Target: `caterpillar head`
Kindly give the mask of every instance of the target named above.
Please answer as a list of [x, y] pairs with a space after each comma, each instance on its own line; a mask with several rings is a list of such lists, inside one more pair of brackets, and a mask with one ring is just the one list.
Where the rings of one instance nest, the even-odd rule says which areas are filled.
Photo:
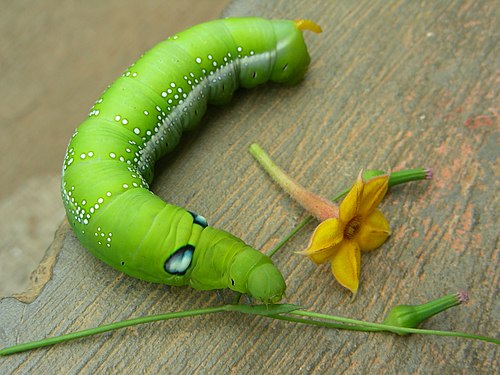
[[[240, 239], [222, 230], [207, 226], [201, 232], [193, 254], [193, 262], [186, 274], [189, 279], [188, 284], [196, 289], [205, 290], [228, 288], [248, 295], [267, 304], [279, 302], [284, 294], [286, 286], [282, 276], [269, 257], [247, 245]], [[180, 264], [185, 264], [183, 258]]]
[[254, 298], [260, 300], [265, 303], [276, 303], [281, 300], [286, 287], [285, 282], [281, 274], [273, 264], [269, 263], [265, 263], [257, 266], [250, 271], [247, 280], [247, 293]]
[[246, 249], [235, 256], [229, 271], [230, 283], [229, 288], [239, 292], [245, 293], [252, 297], [265, 303], [277, 303], [282, 299], [286, 286], [284, 279], [279, 270], [274, 266], [269, 258], [260, 252], [247, 246]]

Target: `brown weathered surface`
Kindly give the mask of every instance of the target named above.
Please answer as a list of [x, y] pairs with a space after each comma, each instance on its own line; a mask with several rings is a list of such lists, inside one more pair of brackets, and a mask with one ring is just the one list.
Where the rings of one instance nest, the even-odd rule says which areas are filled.
[[[349, 294], [331, 278], [328, 266], [318, 267], [291, 252], [304, 247], [313, 228], [312, 224], [274, 257], [288, 282], [287, 301], [327, 313], [380, 321], [393, 304], [425, 301], [462, 289], [468, 289], [472, 302], [433, 318], [425, 327], [498, 336], [498, 190], [498, 54], [497, 8], [494, 1], [388, 2], [299, 1], [234, 1], [224, 15], [259, 15], [276, 18], [312, 18], [324, 28], [323, 35], [306, 35], [313, 61], [305, 81], [297, 87], [268, 86], [239, 93], [230, 107], [210, 110], [203, 128], [160, 165], [153, 188], [162, 198], [204, 214], [212, 224], [229, 230], [257, 248], [269, 249], [306, 215], [277, 188], [253, 161], [246, 148], [253, 140], [261, 144], [281, 166], [317, 192], [330, 196], [352, 182], [360, 168], [432, 167], [436, 179], [395, 188], [381, 206], [395, 233], [381, 249], [362, 257], [361, 289], [355, 302], [349, 305]], [[398, 337], [391, 335], [344, 332], [297, 326], [263, 318], [226, 314], [146, 325], [1, 359], [0, 366], [7, 372], [128, 372], [132, 373], [191, 372], [255, 372], [296, 373], [345, 371], [351, 373], [388, 371], [401, 373], [460, 372], [494, 373], [498, 367], [498, 346], [468, 340], [423, 336]], [[26, 305], [11, 297], [0, 300], [0, 343], [1, 347], [147, 314], [203, 307], [221, 303], [215, 293], [147, 284], [120, 274], [93, 258], [78, 244], [72, 233], [67, 233], [51, 279], [35, 301]]]
[[166, 5], [164, 0], [133, 1], [129, 0], [101, 0], [75, 1], [44, 0], [36, 2], [18, 1], [3, 1], [0, 13], [0, 156], [0, 260], [0, 298], [24, 291], [28, 284], [28, 276], [38, 265], [65, 215], [60, 194], [60, 179], [61, 161], [73, 129], [86, 115], [90, 106], [106, 86], [145, 50], [166, 36], [197, 23], [218, 17], [229, 0], [200, 1], [196, 0], [171, 1]]

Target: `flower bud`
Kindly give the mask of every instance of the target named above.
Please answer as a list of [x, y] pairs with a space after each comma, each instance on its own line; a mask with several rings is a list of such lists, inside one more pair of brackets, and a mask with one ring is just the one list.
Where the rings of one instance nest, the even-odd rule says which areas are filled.
[[[397, 327], [413, 328], [417, 328], [420, 323], [429, 318], [447, 309], [468, 301], [468, 297], [467, 292], [461, 291], [455, 294], [448, 295], [421, 305], [399, 305], [392, 308], [389, 312], [383, 323], [384, 324]], [[401, 335], [405, 335], [408, 333], [397, 333]]]
[[391, 187], [399, 184], [406, 183], [411, 181], [426, 180], [431, 180], [433, 177], [433, 173], [431, 169], [427, 168], [419, 168], [415, 169], [411, 169], [403, 170], [391, 173], [389, 181], [389, 186]]

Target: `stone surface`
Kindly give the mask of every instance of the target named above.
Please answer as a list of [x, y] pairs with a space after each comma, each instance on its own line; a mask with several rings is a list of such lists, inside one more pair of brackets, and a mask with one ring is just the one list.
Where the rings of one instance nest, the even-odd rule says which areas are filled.
[[[355, 302], [349, 305], [350, 294], [332, 279], [328, 265], [317, 267], [292, 252], [304, 248], [315, 225], [309, 225], [273, 258], [287, 280], [287, 301], [318, 311], [380, 322], [394, 304], [419, 303], [466, 288], [472, 301], [426, 321], [425, 328], [462, 331], [498, 337], [498, 125], [498, 51], [497, 8], [494, 1], [388, 2], [256, 1], [232, 1], [223, 14], [229, 16], [258, 15], [273, 18], [310, 18], [325, 29], [321, 35], [306, 34], [313, 63], [304, 81], [296, 87], [268, 85], [249, 91], [240, 91], [231, 105], [210, 110], [200, 130], [186, 138], [176, 152], [159, 163], [153, 190], [164, 199], [204, 214], [212, 225], [228, 230], [258, 248], [269, 250], [304, 217], [305, 213], [271, 182], [246, 150], [251, 142], [258, 142], [283, 168], [314, 191], [329, 196], [351, 184], [361, 168], [393, 169], [427, 166], [433, 168], [435, 179], [394, 188], [380, 207], [391, 223], [394, 235], [379, 249], [362, 257], [361, 288]], [[247, 373], [251, 372], [292, 373], [330, 372], [459, 373], [467, 369], [477, 373], [495, 373], [498, 368], [498, 346], [476, 341], [429, 336], [356, 333], [307, 327], [257, 317], [221, 314], [145, 325], [0, 359], [0, 367], [10, 373], [46, 372], [77, 373], [154, 373], [177, 372]], [[122, 275], [90, 256], [69, 230], [52, 245], [59, 249], [51, 276], [38, 296], [29, 305], [11, 297], [0, 300], [0, 343], [2, 347], [148, 314], [204, 307], [221, 303], [216, 293], [149, 284]]]
[[163, 38], [196, 23], [218, 17], [227, 0], [169, 2], [167, 7], [164, 0], [149, 0], [138, 3], [126, 0], [67, 2], [46, 0], [42, 2], [5, 2], [0, 13], [0, 66], [2, 73], [0, 81], [0, 172], [2, 176], [0, 190], [0, 297], [20, 292], [27, 287], [30, 274], [42, 258], [64, 216], [64, 210], [60, 196], [60, 171], [68, 141], [75, 128], [86, 116], [90, 107], [106, 86], [143, 52]]

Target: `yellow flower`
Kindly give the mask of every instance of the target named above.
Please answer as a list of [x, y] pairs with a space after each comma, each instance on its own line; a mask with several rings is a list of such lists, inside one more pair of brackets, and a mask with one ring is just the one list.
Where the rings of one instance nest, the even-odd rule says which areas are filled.
[[[272, 178], [302, 206], [321, 222], [314, 232], [308, 248], [300, 253], [305, 255], [318, 264], [332, 261], [333, 276], [345, 287], [349, 289], [356, 295], [359, 285], [360, 264], [361, 252], [369, 252], [381, 246], [391, 233], [387, 220], [377, 207], [387, 192], [388, 187], [412, 181], [432, 178], [432, 170], [425, 168], [420, 168], [393, 172], [390, 176], [382, 171], [370, 170], [361, 173], [352, 188], [337, 195], [333, 200], [337, 200], [342, 196], [348, 194], [340, 206], [307, 190], [278, 167], [259, 145], [253, 143], [249, 149], [251, 153]], [[271, 251], [270, 255], [274, 254], [290, 238], [312, 218], [307, 218], [294, 228], [292, 232]], [[368, 179], [363, 181], [363, 176]]]
[[357, 180], [341, 204], [338, 217], [329, 218], [321, 222], [314, 232], [308, 248], [300, 253], [305, 255], [318, 265], [331, 260], [333, 274], [340, 284], [347, 288], [356, 296], [359, 285], [361, 251], [368, 252], [380, 247], [391, 233], [388, 222], [385, 217], [377, 207], [387, 192], [388, 187], [389, 175], [385, 174], [373, 178], [365, 182], [362, 178], [360, 173]]

